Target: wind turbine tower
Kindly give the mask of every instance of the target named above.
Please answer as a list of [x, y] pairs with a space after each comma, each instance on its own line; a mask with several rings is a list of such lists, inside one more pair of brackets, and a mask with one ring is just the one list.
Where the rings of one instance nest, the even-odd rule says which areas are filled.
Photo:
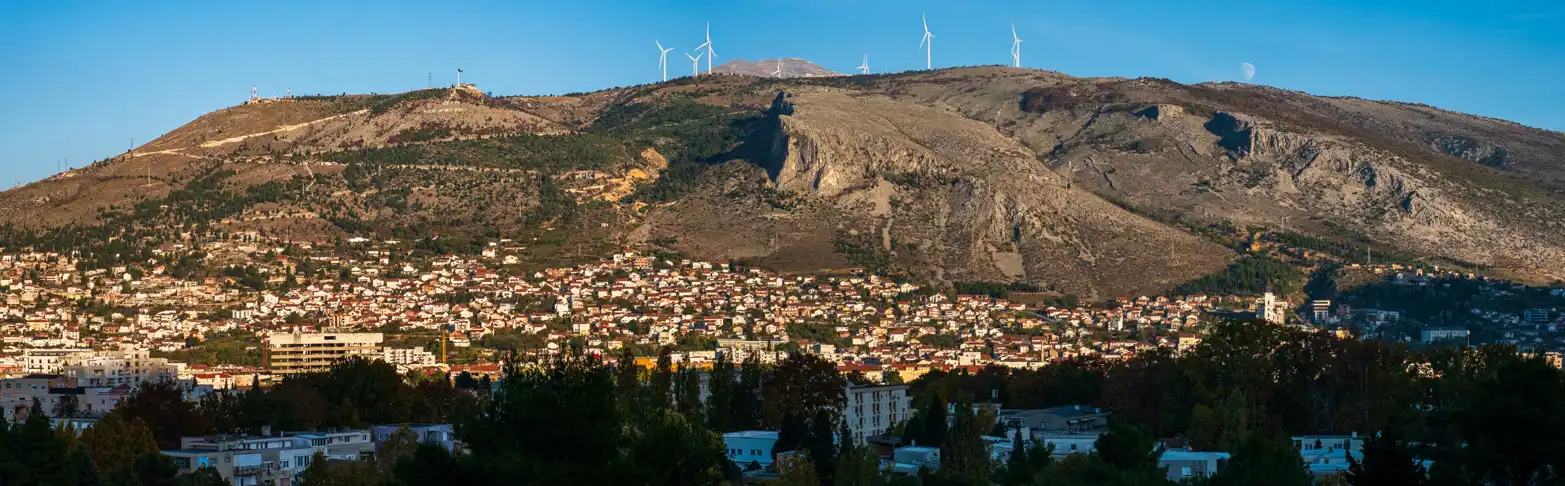
[[673, 50], [672, 48], [664, 48], [659, 41], [655, 39], [657, 46], [660, 51], [659, 67], [662, 71], [663, 81], [667, 81], [667, 70], [666, 57], [667, 53]]
[[700, 60], [704, 53], [698, 54], [696, 56], [692, 56], [688, 53], [684, 54], [693, 61], [692, 70], [692, 77], [698, 76], [700, 73]]
[[780, 56], [777, 61], [777, 66], [773, 73], [773, 75], [779, 78], [784, 77], [783, 72], [783, 60]]
[[923, 16], [924, 35], [921, 41], [920, 48], [926, 49], [926, 69], [932, 69], [932, 39], [936, 37], [929, 31], [927, 23], [927, 15]]
[[697, 47], [698, 51], [703, 48], [707, 49], [704, 54], [707, 59], [707, 74], [711, 74], [712, 68], [712, 60], [715, 56], [715, 51], [713, 50], [712, 43], [710, 36], [710, 22], [708, 22], [706, 26], [705, 37], [705, 43]]
[[1012, 28], [1013, 34], [1013, 45], [1011, 49], [1011, 55], [1013, 59], [1014, 67], [1021, 67], [1020, 62], [1021, 43], [1023, 42], [1017, 35], [1015, 27], [1013, 22]]
[[862, 74], [869, 74], [870, 68], [868, 62], [868, 57], [866, 53], [862, 64], [858, 68]]

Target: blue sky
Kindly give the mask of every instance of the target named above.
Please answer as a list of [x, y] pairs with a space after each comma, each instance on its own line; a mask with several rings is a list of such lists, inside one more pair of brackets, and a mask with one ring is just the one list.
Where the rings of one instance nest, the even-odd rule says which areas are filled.
[[876, 73], [921, 68], [919, 13], [929, 14], [935, 67], [1007, 63], [1012, 21], [1023, 39], [1023, 65], [1081, 76], [1159, 76], [1182, 82], [1239, 79], [1241, 61], [1258, 66], [1253, 82], [1315, 93], [1418, 102], [1565, 131], [1565, 2], [1546, 0], [1495, 2], [1412, 0], [1283, 2], [1180, 0], [1057, 0], [1025, 1], [846, 0], [546, 1], [214, 2], [17, 0], [0, 4], [0, 185], [49, 176], [63, 158], [73, 167], [122, 152], [204, 114], [243, 101], [255, 84], [265, 97], [291, 86], [294, 93], [397, 92], [425, 87], [430, 72], [437, 86], [452, 83], [456, 67], [465, 69], [464, 80], [497, 94], [565, 94], [657, 80], [655, 37], [670, 47], [670, 75], [689, 73], [682, 53], [700, 43], [703, 23], [710, 20], [719, 61], [800, 56], [839, 71], [850, 71], [866, 52]]

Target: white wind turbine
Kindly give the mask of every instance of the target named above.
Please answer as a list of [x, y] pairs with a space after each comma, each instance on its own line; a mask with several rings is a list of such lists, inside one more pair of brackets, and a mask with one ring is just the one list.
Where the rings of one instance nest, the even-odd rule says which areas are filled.
[[870, 68], [868, 62], [868, 58], [867, 54], [865, 54], [863, 62], [858, 68], [862, 74], [869, 74]]
[[667, 81], [667, 71], [666, 54], [674, 49], [670, 48], [664, 48], [658, 40], [654, 39], [660, 52], [659, 68], [662, 70], [663, 81]]
[[929, 31], [927, 24], [927, 15], [923, 16], [924, 35], [921, 41], [920, 48], [925, 49], [926, 51], [926, 69], [932, 69], [932, 40], [935, 36]]
[[693, 69], [692, 76], [696, 76], [700, 74], [699, 65], [699, 61], [704, 54], [704, 53], [695, 55], [697, 56], [692, 56], [688, 53], [684, 54], [692, 60], [693, 64], [692, 69]]
[[783, 75], [783, 60], [780, 56], [777, 61], [777, 66], [772, 74], [779, 78], [785, 77]]
[[698, 52], [703, 48], [707, 49], [704, 53], [707, 59], [707, 73], [710, 74], [712, 69], [712, 60], [715, 56], [715, 52], [712, 47], [712, 42], [710, 36], [710, 22], [708, 22], [706, 27], [705, 36], [705, 43], [697, 47]]
[[1015, 67], [1021, 67], [1020, 62], [1021, 43], [1023, 42], [1017, 35], [1015, 27], [1013, 22], [1012, 26], [1013, 36], [1013, 45], [1011, 49], [1011, 54], [1013, 61]]

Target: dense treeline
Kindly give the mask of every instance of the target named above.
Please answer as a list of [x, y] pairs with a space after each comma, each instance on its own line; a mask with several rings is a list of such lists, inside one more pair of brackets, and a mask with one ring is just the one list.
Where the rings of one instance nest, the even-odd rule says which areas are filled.
[[[991, 366], [973, 374], [930, 372], [911, 384], [918, 413], [895, 430], [908, 440], [941, 449], [942, 469], [920, 473], [916, 482], [879, 473], [872, 456], [860, 447], [829, 441], [845, 427], [837, 413], [844, 402], [843, 382], [832, 363], [802, 352], [774, 365], [720, 361], [704, 378], [694, 370], [676, 368], [666, 347], [651, 367], [609, 366], [591, 358], [553, 358], [541, 364], [509, 365], [503, 382], [460, 378], [457, 384], [399, 376], [386, 364], [352, 359], [320, 374], [292, 376], [266, 390], [211, 395], [194, 404], [183, 401], [180, 389], [164, 384], [145, 384], [108, 417], [83, 433], [78, 447], [39, 418], [7, 428], [0, 468], [8, 484], [56, 484], [85, 469], [126, 484], [174, 484], [175, 479], [154, 450], [176, 446], [180, 436], [217, 432], [284, 430], [415, 422], [452, 422], [469, 452], [454, 456], [439, 447], [407, 445], [370, 463], [323, 463], [306, 474], [306, 484], [716, 484], [734, 481], [751, 465], [733, 465], [724, 459], [721, 432], [757, 429], [780, 430], [777, 451], [795, 450], [780, 483], [809, 485], [922, 484], [926, 485], [1165, 484], [1153, 438], [1172, 438], [1195, 450], [1229, 451], [1233, 458], [1219, 475], [1204, 481], [1216, 485], [1311, 484], [1289, 436], [1357, 432], [1373, 438], [1347, 478], [1350, 484], [1557, 484], [1565, 470], [1565, 374], [1504, 348], [1411, 350], [1395, 345], [1347, 340], [1258, 323], [1219, 322], [1196, 349], [1181, 356], [1155, 350], [1118, 363], [1083, 357], [1028, 371]], [[981, 435], [1004, 435], [992, 407], [973, 403], [993, 397], [1009, 409], [1083, 404], [1113, 412], [1114, 424], [1092, 453], [1055, 459], [1040, 444], [1017, 440], [1010, 462], [993, 464]], [[1433, 460], [1426, 473], [1413, 458]], [[634, 363], [628, 349], [618, 363]]]
[[[1506, 348], [1434, 349], [1414, 352], [1397, 345], [1349, 340], [1256, 323], [1221, 322], [1193, 352], [1178, 357], [1166, 351], [1144, 353], [1122, 363], [1080, 358], [1030, 371], [991, 367], [974, 374], [930, 373], [912, 384], [920, 402], [940, 396], [997, 396], [1006, 408], [1031, 408], [1081, 404], [1111, 411], [1119, 422], [1131, 425], [1150, 437], [1177, 437], [1193, 449], [1233, 452], [1228, 472], [1213, 480], [1213, 484], [1308, 484], [1308, 478], [1295, 477], [1303, 469], [1288, 437], [1309, 434], [1384, 434], [1391, 443], [1374, 444], [1360, 469], [1375, 464], [1394, 467], [1406, 468], [1414, 455], [1435, 461], [1429, 473], [1431, 484], [1554, 484], [1565, 471], [1565, 426], [1565, 394], [1565, 375], [1539, 359], [1525, 358]], [[1024, 484], [1060, 484], [1051, 480]], [[1252, 482], [1267, 477], [1275, 483]]]
[[1205, 294], [1228, 295], [1253, 295], [1268, 291], [1283, 295], [1289, 294], [1299, 290], [1305, 279], [1305, 275], [1297, 268], [1290, 264], [1265, 255], [1253, 255], [1238, 260], [1220, 272], [1202, 277], [1176, 286], [1171, 293], [1178, 295]]

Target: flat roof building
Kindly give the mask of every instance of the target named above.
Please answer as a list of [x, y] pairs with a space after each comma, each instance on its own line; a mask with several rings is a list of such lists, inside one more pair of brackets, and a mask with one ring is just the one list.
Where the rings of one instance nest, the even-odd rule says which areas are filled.
[[378, 358], [381, 354], [380, 344], [384, 341], [382, 333], [285, 333], [270, 336], [267, 341], [268, 353], [267, 367], [270, 372], [281, 374], [320, 372], [328, 369], [333, 363], [354, 356], [360, 356]]

